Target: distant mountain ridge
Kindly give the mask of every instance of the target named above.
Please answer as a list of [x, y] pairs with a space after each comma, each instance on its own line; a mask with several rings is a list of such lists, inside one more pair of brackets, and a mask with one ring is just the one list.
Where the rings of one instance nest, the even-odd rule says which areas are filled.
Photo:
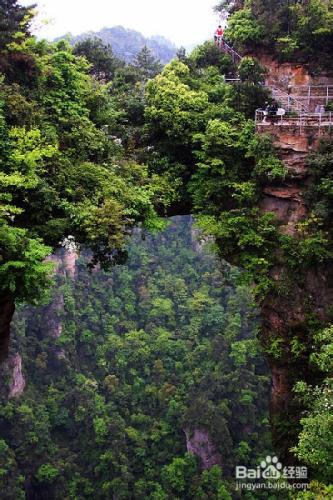
[[128, 62], [131, 62], [137, 54], [145, 45], [150, 49], [154, 56], [160, 60], [162, 64], [165, 64], [175, 57], [177, 49], [175, 45], [169, 40], [162, 36], [157, 35], [147, 38], [143, 36], [140, 32], [131, 29], [127, 29], [122, 26], [115, 26], [110, 28], [104, 28], [97, 32], [91, 31], [75, 36], [68, 34], [67, 37], [69, 37], [70, 43], [74, 44], [87, 38], [92, 37], [100, 38], [105, 44], [110, 44], [116, 56]]

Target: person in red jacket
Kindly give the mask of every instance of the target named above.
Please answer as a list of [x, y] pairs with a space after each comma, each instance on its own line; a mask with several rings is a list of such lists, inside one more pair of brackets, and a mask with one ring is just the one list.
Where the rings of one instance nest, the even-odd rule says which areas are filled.
[[224, 31], [221, 25], [219, 25], [215, 32], [214, 37], [215, 42], [216, 44], [220, 44], [222, 40], [224, 33]]

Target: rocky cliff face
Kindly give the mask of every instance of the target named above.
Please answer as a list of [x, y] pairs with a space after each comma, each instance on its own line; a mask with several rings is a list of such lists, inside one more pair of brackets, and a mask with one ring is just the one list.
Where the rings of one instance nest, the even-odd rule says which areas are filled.
[[[26, 382], [23, 371], [22, 362], [22, 356], [18, 353], [10, 354], [0, 367], [0, 393], [7, 398], [18, 398], [25, 391]], [[42, 338], [50, 337], [57, 340], [61, 335], [63, 330], [63, 323], [64, 307], [65, 303], [63, 293], [56, 288], [55, 292], [49, 305], [41, 308], [43, 316], [43, 322], [40, 327], [41, 333]], [[77, 252], [73, 249], [63, 249], [56, 254], [49, 257], [48, 260], [54, 264], [54, 271], [58, 278], [63, 279], [65, 278], [75, 280], [76, 263], [78, 256]], [[53, 356], [58, 359], [62, 359], [67, 356], [63, 349], [58, 348], [53, 351]], [[6, 305], [7, 309], [10, 306]]]
[[287, 234], [295, 234], [297, 224], [306, 217], [308, 211], [304, 197], [304, 192], [309, 178], [309, 174], [306, 162], [309, 153], [317, 148], [320, 138], [329, 133], [329, 129], [321, 131], [320, 137], [318, 127], [310, 127], [306, 130], [301, 130], [299, 126], [284, 124], [267, 124], [263, 123], [257, 125], [258, 132], [268, 134], [273, 137], [275, 146], [279, 157], [287, 168], [287, 173], [286, 180], [280, 184], [268, 185], [264, 188], [264, 195], [261, 204], [262, 211], [269, 211], [275, 213], [277, 217], [282, 223], [281, 230]]
[[9, 356], [4, 363], [0, 366], [0, 378], [2, 382], [0, 389], [0, 394], [5, 397], [9, 399], [18, 398], [23, 394], [26, 384], [25, 376], [24, 375], [22, 365], [22, 359], [20, 355], [16, 353], [16, 354]]
[[8, 351], [10, 332], [10, 326], [11, 322], [15, 309], [15, 305], [14, 298], [8, 293], [0, 296], [0, 367], [2, 362], [6, 359], [8, 355]]
[[[298, 126], [285, 124], [258, 124], [258, 133], [268, 133], [273, 136], [278, 155], [287, 168], [286, 181], [265, 186], [261, 206], [262, 212], [274, 212], [281, 223], [281, 232], [297, 238], [297, 224], [306, 218], [310, 212], [304, 195], [305, 189], [311, 181], [306, 161], [308, 154], [312, 151], [317, 149], [320, 139], [329, 133], [329, 127], [319, 130], [317, 126], [310, 126], [302, 129]], [[263, 326], [261, 334], [263, 341], [267, 338], [279, 338], [284, 340], [286, 346], [290, 346], [293, 335], [298, 334], [304, 337], [307, 333], [306, 321], [310, 313], [320, 321], [324, 322], [328, 320], [328, 311], [333, 298], [333, 279], [330, 271], [319, 266], [304, 270], [304, 275], [300, 281], [297, 276], [289, 276], [283, 265], [274, 267], [270, 276], [280, 288], [288, 281], [292, 291], [287, 297], [282, 294], [272, 293], [267, 297], [262, 307]], [[306, 367], [298, 365], [287, 352], [280, 358], [275, 360], [272, 356], [270, 360], [272, 376], [272, 392], [271, 407], [273, 419], [278, 420], [280, 416], [288, 414], [290, 407], [293, 403], [292, 388], [296, 378], [303, 374], [306, 379]]]
[[[55, 289], [55, 293], [51, 302], [51, 303], [43, 308], [44, 322], [42, 329], [43, 337], [48, 336], [56, 339], [60, 337], [63, 329], [62, 320], [64, 309], [64, 297], [62, 292]], [[49, 259], [54, 265], [55, 272], [58, 277], [63, 278], [75, 279], [76, 263], [78, 256], [77, 251], [72, 248], [61, 250], [56, 254], [49, 257]]]
[[207, 430], [203, 429], [196, 429], [193, 431], [185, 430], [187, 449], [188, 453], [190, 453], [198, 457], [200, 461], [202, 469], [210, 469], [213, 465], [218, 465], [222, 466], [222, 458], [220, 454], [219, 454], [213, 441]]
[[288, 62], [282, 63], [274, 59], [270, 55], [263, 53], [257, 53], [252, 56], [257, 58], [262, 65], [268, 70], [268, 74], [266, 82], [267, 86], [272, 86], [287, 87], [288, 85], [295, 86], [322, 85], [332, 85], [332, 75], [322, 74], [313, 75], [311, 73], [309, 65]]
[[17, 354], [9, 358], [8, 363], [8, 367], [10, 371], [11, 375], [11, 380], [9, 388], [9, 396], [8, 394], [9, 399], [19, 397], [24, 391], [26, 383], [23, 373], [22, 368], [22, 360], [21, 355]]

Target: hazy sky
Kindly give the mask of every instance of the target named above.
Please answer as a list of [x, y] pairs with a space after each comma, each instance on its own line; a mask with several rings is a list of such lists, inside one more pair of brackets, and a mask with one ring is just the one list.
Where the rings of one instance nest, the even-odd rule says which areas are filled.
[[[50, 39], [69, 32], [76, 34], [86, 31], [121, 25], [127, 28], [131, 28], [141, 32], [146, 36], [157, 34], [167, 37], [177, 45], [189, 45], [200, 42], [211, 37], [216, 27], [217, 17], [212, 8], [219, 0], [34, 0], [20, 0], [21, 5], [29, 5], [37, 2], [39, 13], [38, 36]], [[48, 24], [44, 25], [44, 20], [48, 20]]]

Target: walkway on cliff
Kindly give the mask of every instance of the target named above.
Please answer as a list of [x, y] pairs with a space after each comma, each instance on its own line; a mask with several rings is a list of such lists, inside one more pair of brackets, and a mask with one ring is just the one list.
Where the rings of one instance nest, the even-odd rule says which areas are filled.
[[333, 130], [333, 112], [319, 113], [303, 113], [301, 112], [292, 114], [292, 113], [267, 118], [263, 110], [256, 110], [255, 117], [255, 125], [258, 132], [263, 133], [267, 131], [267, 127], [278, 127], [283, 130], [285, 128], [291, 129], [301, 135], [309, 132], [311, 128], [316, 130], [315, 135], [318, 136], [329, 133]]
[[[326, 112], [328, 105], [333, 102], [333, 85], [315, 85], [287, 86], [276, 82], [275, 85], [266, 85], [273, 98], [286, 113], [271, 120], [267, 119], [263, 110], [257, 110], [255, 116], [256, 129], [262, 133], [267, 125], [277, 125], [281, 127], [288, 127], [297, 128], [301, 135], [306, 129], [313, 128], [319, 129], [317, 135], [331, 131], [333, 124], [333, 112]], [[222, 38], [217, 41], [218, 48], [226, 54], [230, 55], [234, 64], [239, 64], [243, 57]]]
[[217, 40], [216, 45], [222, 52], [231, 56], [233, 63], [238, 63], [242, 60], [242, 56], [225, 41], [224, 38], [219, 38], [221, 39]]
[[276, 84], [275, 86], [266, 86], [271, 92], [273, 98], [288, 112], [292, 111], [301, 114], [318, 112], [319, 107], [326, 108], [330, 102], [333, 102], [333, 85], [303, 85], [297, 86], [293, 85], [285, 86]]

